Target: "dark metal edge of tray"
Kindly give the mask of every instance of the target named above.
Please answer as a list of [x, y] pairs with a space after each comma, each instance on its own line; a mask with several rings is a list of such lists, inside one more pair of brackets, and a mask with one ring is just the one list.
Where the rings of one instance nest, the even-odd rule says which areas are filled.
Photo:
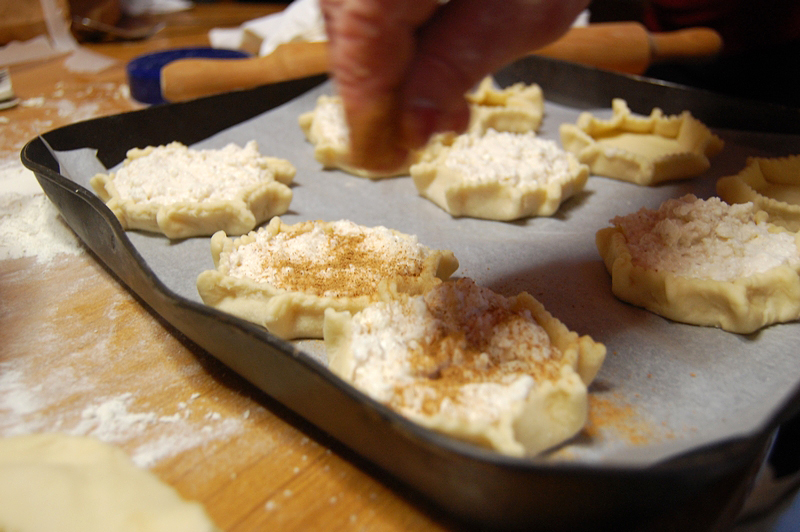
[[[58, 165], [41, 138], [30, 141], [22, 151], [22, 162], [35, 173], [43, 189], [78, 236], [129, 289], [180, 332], [263, 391], [439, 507], [458, 518], [481, 525], [569, 530], [613, 522], [618, 525], [679, 517], [675, 510], [687, 501], [742, 481], [763, 449], [770, 433], [786, 409], [764, 424], [763, 430], [746, 438], [709, 445], [648, 468], [576, 464], [511, 459], [461, 443], [419, 427], [351, 388], [290, 344], [273, 337], [257, 326], [177, 296], [159, 281], [144, 262], [113, 215], [96, 196], [58, 173]], [[107, 168], [118, 163], [142, 135], [149, 145], [177, 140], [190, 144], [292, 99], [322, 82], [323, 76], [183, 103], [155, 107], [74, 124], [48, 132], [43, 136], [55, 149], [66, 150], [100, 144], [98, 155]], [[524, 70], [566, 68], [538, 58]], [[591, 73], [592, 77], [619, 76], [601, 71]], [[123, 126], [135, 120], [137, 131]], [[790, 402], [794, 407], [800, 400], [800, 392]], [[639, 91], [643, 82], [635, 79]], [[545, 84], [552, 93], [556, 87]]]

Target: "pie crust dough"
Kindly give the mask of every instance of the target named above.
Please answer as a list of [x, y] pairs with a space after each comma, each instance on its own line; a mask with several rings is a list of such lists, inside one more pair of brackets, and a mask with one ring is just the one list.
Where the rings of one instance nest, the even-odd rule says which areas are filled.
[[[292, 225], [286, 224], [276, 217], [268, 225], [234, 240], [221, 231], [213, 235], [211, 241], [211, 253], [216, 269], [202, 272], [197, 279], [197, 288], [202, 299], [208, 305], [263, 326], [272, 333], [284, 339], [305, 338], [322, 338], [324, 311], [329, 308], [353, 313], [382, 298], [391, 298], [403, 293], [420, 294], [446, 279], [458, 268], [458, 262], [451, 251], [430, 249], [418, 243], [415, 237], [382, 227], [369, 228], [343, 220], [339, 222], [308, 221]], [[259, 268], [263, 272], [280, 268], [279, 281], [262, 280], [253, 273], [243, 275], [232, 272], [232, 265], [241, 263], [243, 254], [258, 252]], [[303, 237], [328, 239], [324, 258], [319, 258], [320, 253], [309, 255], [299, 247]], [[271, 241], [280, 242], [284, 252], [261, 258], [259, 247], [268, 246]], [[374, 249], [363, 244], [369, 234], [378, 235], [383, 247]]]
[[467, 94], [466, 98], [470, 106], [470, 123], [468, 131], [480, 134], [484, 133], [489, 129], [517, 133], [534, 132], [538, 130], [542, 122], [544, 113], [544, 99], [542, 89], [536, 84], [527, 85], [520, 82], [503, 89], [498, 89], [492, 77], [488, 76], [483, 79], [475, 91]]
[[484, 134], [467, 133], [451, 138], [441, 137], [433, 142], [421, 156], [421, 161], [411, 167], [410, 171], [418, 193], [455, 217], [462, 216], [503, 221], [508, 221], [535, 216], [549, 216], [555, 213], [563, 202], [584, 189], [589, 175], [589, 168], [579, 162], [573, 154], [564, 151], [551, 141], [537, 138], [534, 132], [521, 133], [499, 132], [489, 128]]
[[0, 438], [0, 530], [19, 532], [57, 531], [64, 532], [220, 532], [200, 503], [183, 499], [178, 492], [147, 470], [137, 468], [123, 450], [93, 438], [55, 433], [41, 433]]
[[767, 158], [749, 157], [742, 171], [738, 174], [721, 178], [717, 182], [716, 189], [719, 196], [728, 203], [743, 203], [752, 202], [755, 206], [768, 214], [770, 223], [776, 224], [794, 232], [800, 231], [800, 154], [786, 157], [776, 158]]
[[[596, 246], [611, 276], [613, 294], [620, 299], [675, 321], [696, 325], [718, 327], [730, 332], [748, 334], [770, 324], [788, 322], [800, 318], [800, 262], [792, 265], [785, 262], [768, 270], [728, 280], [678, 275], [669, 271], [644, 267], [633, 257], [626, 234], [619, 224], [601, 229], [596, 234]], [[779, 227], [766, 224], [763, 213], [755, 211], [753, 224], [765, 224], [770, 232], [781, 232]], [[794, 244], [800, 250], [800, 234], [794, 234]]]
[[588, 112], [581, 113], [576, 124], [562, 124], [559, 129], [563, 148], [578, 156], [579, 160], [589, 166], [592, 174], [613, 178], [641, 185], [652, 185], [669, 180], [688, 178], [703, 174], [710, 166], [710, 159], [722, 150], [724, 142], [687, 111], [677, 115], [665, 116], [660, 109], [654, 108], [648, 117], [632, 114], [625, 100], [617, 98], [612, 101], [613, 116], [608, 120], [599, 119]]
[[333, 310], [326, 311], [324, 337], [330, 370], [375, 399], [425, 427], [514, 456], [533, 455], [557, 445], [577, 434], [585, 424], [588, 410], [587, 387], [597, 373], [605, 357], [606, 346], [570, 330], [527, 293], [507, 298], [476, 285], [470, 278], [441, 283], [422, 296], [410, 296], [401, 300], [376, 303], [354, 315]]
[[[136, 148], [129, 150], [122, 169], [115, 173], [95, 175], [90, 181], [90, 185], [111, 210], [126, 230], [141, 230], [161, 233], [171, 239], [210, 235], [219, 230], [234, 235], [244, 234], [274, 216], [285, 213], [292, 199], [292, 192], [289, 186], [295, 175], [295, 168], [288, 160], [260, 155], [255, 141], [249, 141], [243, 149], [231, 144], [219, 150], [194, 150], [178, 142], [156, 147]], [[128, 174], [125, 179], [132, 193], [121, 193], [118, 179], [122, 171]], [[152, 201], [140, 193], [152, 189], [157, 197]]]

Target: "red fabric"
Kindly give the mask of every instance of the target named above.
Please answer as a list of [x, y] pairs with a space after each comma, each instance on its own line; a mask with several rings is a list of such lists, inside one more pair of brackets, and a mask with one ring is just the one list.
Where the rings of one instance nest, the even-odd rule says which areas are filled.
[[725, 52], [733, 53], [778, 45], [800, 39], [800, 0], [770, 0], [759, 2], [755, 0], [650, 0], [646, 5], [644, 24], [652, 31], [670, 31], [688, 27], [701, 26], [713, 28], [719, 32], [725, 42]]

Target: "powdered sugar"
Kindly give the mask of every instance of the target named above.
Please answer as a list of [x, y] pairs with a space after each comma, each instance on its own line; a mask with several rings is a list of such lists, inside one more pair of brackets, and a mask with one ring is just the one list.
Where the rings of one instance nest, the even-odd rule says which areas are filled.
[[573, 155], [560, 149], [553, 141], [538, 138], [534, 132], [520, 133], [497, 132], [492, 128], [482, 135], [471, 134], [457, 136], [444, 161], [445, 166], [459, 172], [464, 182], [473, 183], [497, 182], [508, 186], [520, 186], [565, 181], [571, 177], [570, 159], [575, 159]]
[[262, 228], [248, 235], [247, 242], [238, 242], [227, 258], [228, 274], [232, 276], [270, 284], [282, 289], [303, 291], [332, 297], [362, 293], [366, 290], [374, 290], [375, 285], [389, 276], [406, 275], [418, 275], [426, 258], [431, 250], [418, 242], [417, 236], [394, 232], [383, 226], [365, 227], [347, 220], [330, 222], [310, 222], [287, 227], [285, 231], [274, 234]]
[[259, 154], [255, 141], [250, 141], [242, 148], [232, 143], [220, 149], [196, 150], [177, 142], [162, 146], [130, 150], [124, 166], [117, 171], [112, 182], [122, 199], [145, 203], [150, 202], [165, 204], [180, 202], [195, 202], [233, 200], [241, 195], [242, 191], [263, 182], [274, 180], [274, 173], [270, 168], [269, 159]]
[[612, 222], [622, 228], [635, 263], [649, 269], [669, 271], [681, 276], [729, 281], [767, 271], [783, 264], [796, 268], [800, 267], [800, 256], [793, 234], [771, 232], [768, 225], [757, 220], [752, 203], [729, 205], [717, 198], [702, 200], [688, 194], [682, 198], [665, 201], [658, 210], [643, 209], [627, 216], [614, 218]]
[[406, 414], [413, 416], [437, 411], [446, 416], [482, 423], [493, 423], [526, 398], [537, 385], [536, 380], [551, 378], [545, 367], [555, 363], [560, 353], [551, 346], [549, 336], [527, 311], [513, 310], [508, 299], [465, 279], [436, 286], [424, 296], [418, 296], [402, 302], [375, 303], [353, 316], [351, 348], [354, 361], [353, 384], [381, 402], [390, 403]]

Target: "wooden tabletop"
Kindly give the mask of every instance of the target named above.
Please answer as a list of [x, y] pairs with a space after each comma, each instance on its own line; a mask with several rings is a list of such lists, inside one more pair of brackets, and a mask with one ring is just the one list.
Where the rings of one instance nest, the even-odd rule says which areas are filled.
[[[215, 522], [225, 531], [276, 530], [450, 530], [452, 525], [414, 503], [406, 494], [390, 489], [384, 479], [362, 469], [325, 436], [240, 378], [153, 315], [121, 285], [67, 232], [68, 253], [42, 248], [37, 255], [20, 253], [18, 258], [0, 260], [0, 436], [34, 432], [57, 431], [92, 435], [125, 449], [137, 464], [148, 468], [186, 497], [202, 502]], [[166, 16], [167, 28], [145, 41], [85, 44], [85, 48], [117, 59], [116, 65], [96, 74], [74, 73], [64, 66], [64, 58], [13, 67], [10, 78], [21, 105], [0, 112], [0, 161], [4, 169], [19, 162], [19, 151], [34, 136], [73, 122], [140, 108], [126, 90], [125, 63], [143, 53], [176, 47], [208, 44], [208, 30], [213, 27], [232, 27], [283, 8], [282, 4], [197, 4], [193, 9]]]

